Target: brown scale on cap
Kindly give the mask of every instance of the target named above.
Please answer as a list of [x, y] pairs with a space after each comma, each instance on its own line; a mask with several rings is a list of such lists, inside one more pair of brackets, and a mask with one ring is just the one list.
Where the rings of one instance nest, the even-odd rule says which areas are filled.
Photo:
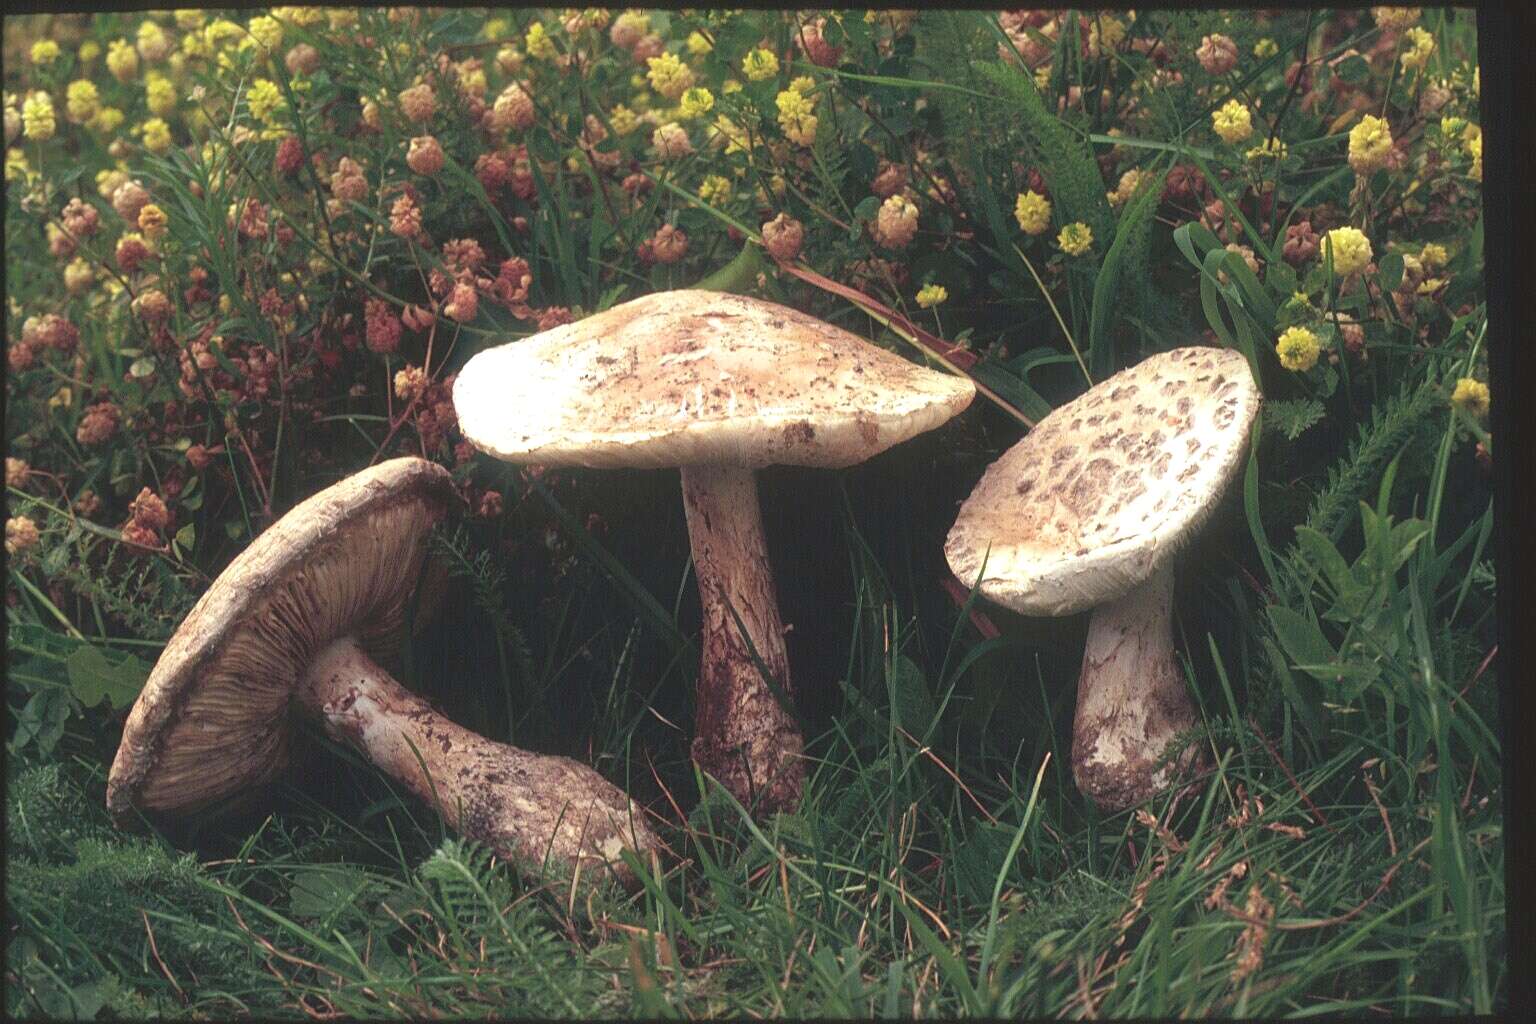
[[474, 445], [506, 461], [603, 467], [679, 467], [704, 620], [693, 751], [695, 760], [741, 802], [763, 814], [796, 806], [803, 786], [803, 742], [790, 708], [779, 703], [757, 665], [764, 665], [782, 693], [793, 695], [773, 578], [764, 543], [754, 470], [774, 463], [834, 469], [853, 465], [950, 419], [970, 403], [976, 390], [968, 378], [927, 370], [795, 309], [751, 298], [699, 289], [651, 294], [566, 326], [476, 354], [456, 379], [454, 394], [461, 430]]
[[1096, 607], [1085, 656], [1074, 737], [1074, 763], [1079, 785], [1103, 806], [1118, 808], [1145, 797], [1171, 777], [1155, 760], [1173, 734], [1193, 724], [1193, 714], [1172, 654], [1168, 601], [1171, 594], [1170, 558], [1204, 521], [1234, 476], [1245, 452], [1260, 397], [1244, 357], [1236, 351], [1194, 347], [1159, 354], [1100, 383], [1054, 411], [988, 469], [963, 506], [945, 545], [950, 567], [965, 584], [978, 582], [982, 595], [1027, 615], [1065, 615]]

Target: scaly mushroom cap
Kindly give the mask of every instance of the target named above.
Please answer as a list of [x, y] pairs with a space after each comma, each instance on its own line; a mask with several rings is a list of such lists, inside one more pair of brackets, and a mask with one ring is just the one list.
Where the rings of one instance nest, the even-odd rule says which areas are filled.
[[976, 391], [969, 378], [925, 369], [822, 321], [781, 305], [737, 295], [697, 289], [652, 294], [535, 336], [478, 353], [464, 366], [455, 383], [454, 400], [462, 432], [475, 446], [509, 462], [599, 466], [668, 467], [715, 464], [754, 468], [774, 464], [835, 468], [852, 465], [946, 421], [969, 405]]
[[989, 468], [961, 509], [944, 548], [952, 571], [968, 585], [986, 568], [979, 589], [989, 599], [1027, 615], [1067, 615], [1118, 597], [1150, 577], [1203, 522], [1236, 472], [1261, 400], [1245, 357], [1233, 350], [1191, 346], [1156, 355], [1107, 379], [1051, 413]]
[[384, 462], [340, 482], [297, 505], [237, 556], [197, 603], [166, 646], [128, 718], [108, 781], [107, 808], [121, 820], [133, 807], [162, 812], [192, 811], [273, 776], [287, 764], [289, 696], [313, 654], [332, 640], [349, 635], [376, 653], [398, 632], [424, 556], [428, 531], [445, 513], [453, 494], [449, 474], [437, 464], [410, 457]]

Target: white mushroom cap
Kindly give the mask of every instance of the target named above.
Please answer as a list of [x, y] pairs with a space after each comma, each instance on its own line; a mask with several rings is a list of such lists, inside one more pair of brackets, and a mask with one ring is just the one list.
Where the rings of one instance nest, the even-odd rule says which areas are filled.
[[443, 517], [454, 494], [448, 472], [423, 458], [389, 460], [339, 482], [295, 506], [236, 557], [194, 607], [168, 643], [128, 717], [108, 781], [108, 808], [120, 818], [134, 806], [157, 811], [194, 810], [272, 777], [286, 765], [289, 739], [288, 705], [295, 687], [313, 655], [335, 639], [351, 635], [376, 654], [403, 625], [405, 609], [424, 558], [428, 530]]
[[849, 332], [789, 308], [753, 298], [701, 290], [681, 290], [647, 295], [577, 322], [476, 354], [458, 375], [453, 394], [461, 431], [475, 446], [509, 462], [596, 466], [671, 467], [714, 464], [754, 468], [774, 464], [835, 468], [852, 465], [947, 421], [970, 404], [976, 389], [968, 378], [926, 369], [868, 343]]
[[1066, 615], [1115, 599], [1149, 578], [1203, 522], [1234, 475], [1243, 457], [1261, 397], [1244, 356], [1233, 350], [1191, 346], [1156, 355], [1107, 379], [1051, 413], [989, 468], [964, 504], [946, 543], [946, 555], [953, 572], [968, 585], [986, 568], [979, 590], [989, 599], [1027, 615]]

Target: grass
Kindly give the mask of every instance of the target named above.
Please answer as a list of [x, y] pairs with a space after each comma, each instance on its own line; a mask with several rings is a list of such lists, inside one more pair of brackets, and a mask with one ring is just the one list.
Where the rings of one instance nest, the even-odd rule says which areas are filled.
[[[399, 156], [415, 129], [386, 109], [377, 134], [355, 131], [359, 98], [406, 87], [418, 71], [400, 51], [315, 26], [287, 29], [326, 56], [307, 93], [271, 62], [304, 143], [361, 158], [374, 188], [414, 180], [433, 235], [528, 259], [533, 306], [600, 309], [651, 290], [703, 283], [793, 303], [914, 358], [967, 367], [987, 390], [958, 421], [843, 473], [769, 468], [758, 479], [811, 770], [800, 810], [759, 822], [688, 760], [699, 615], [675, 473], [555, 470], [533, 477], [484, 457], [461, 461], [389, 387], [403, 361], [441, 378], [481, 346], [535, 327], [483, 298], [477, 319], [415, 333], [395, 354], [348, 350], [324, 393], [295, 372], [366, 298], [431, 305], [440, 252], [388, 233], [391, 194], [336, 208], [314, 167], [285, 183], [267, 173], [273, 140], [133, 159], [172, 214], [166, 287], [200, 245], [233, 301], [178, 308], [177, 332], [212, 326], [283, 355], [272, 401], [232, 393], [186, 400], [184, 440], [225, 447], [207, 474], [187, 476], [176, 430], [146, 439], [180, 371], [125, 314], [126, 295], [61, 299], [41, 223], [81, 188], [68, 165], [110, 166], [100, 137], [28, 148], [37, 176], [7, 185], [7, 287], [24, 313], [62, 308], [81, 326], [82, 366], [45, 362], [7, 378], [7, 438], [40, 475], [7, 488], [13, 508], [40, 519], [44, 540], [9, 565], [6, 1014], [15, 1017], [1310, 1017], [1364, 1018], [1498, 1013], [1508, 1000], [1503, 794], [1493, 619], [1492, 496], [1472, 446], [1493, 447], [1477, 416], [1447, 401], [1458, 378], [1487, 376], [1480, 221], [1465, 153], [1442, 177], [1445, 210], [1402, 215], [1406, 173], [1354, 179], [1337, 89], [1308, 109], [1281, 76], [1293, 53], [1331, 61], [1380, 37], [1369, 18], [1226, 19], [1218, 11], [1145, 15], [1137, 39], [1179, 41], [1185, 86], [1142, 90], [1153, 65], [1130, 48], [1090, 58], [1071, 20], [1052, 46], [1044, 85], [990, 55], [1027, 38], [980, 14], [928, 11], [909, 27], [849, 18], [840, 68], [788, 60], [782, 76], [815, 75], [822, 132], [801, 168], [771, 149], [661, 161], [624, 142], [650, 186], [631, 198], [573, 146], [588, 111], [606, 127], [634, 69], [600, 50], [575, 91], [532, 87], [541, 120], [526, 135], [534, 199], [489, 195], [468, 170], [483, 144], [456, 107], [437, 127], [449, 156], [440, 180], [408, 179]], [[506, 507], [445, 528], [436, 547], [451, 576], [444, 610], [412, 636], [401, 679], [478, 733], [591, 763], [648, 809], [669, 850], [634, 893], [574, 891], [493, 863], [347, 749], [308, 731], [288, 774], [221, 815], [114, 829], [103, 811], [106, 769], [147, 665], [221, 564], [296, 499], [371, 460], [418, 449]], [[1267, 397], [1243, 477], [1180, 561], [1174, 627], [1207, 767], [1195, 786], [1123, 814], [1101, 815], [1073, 786], [1068, 748], [1086, 618], [1022, 619], [952, 586], [941, 548], [958, 502], [1027, 425], [1116, 368], [1198, 337], [1243, 351]], [[1188, 54], [1213, 31], [1277, 46], [1219, 81], [1292, 145], [1291, 161], [1261, 171], [1209, 132], [1216, 82]], [[749, 184], [718, 206], [699, 199], [698, 178], [733, 161], [806, 224], [808, 243], [791, 269], [761, 257]], [[1309, 217], [1371, 227], [1377, 265], [1351, 290], [1315, 260], [1294, 267], [1281, 258], [1288, 225]], [[868, 238], [877, 159], [907, 164], [922, 210], [920, 243], [897, 256]], [[178, 474], [178, 530], [152, 558], [127, 553], [112, 517], [142, 485], [164, 493]], [[666, 14], [653, 25], [678, 45], [696, 25], [724, 55], [804, 28], [759, 14]], [[1143, 193], [1116, 212], [1099, 198], [1131, 166], [1159, 181], [1175, 167], [1202, 172], [1220, 219]], [[1391, 52], [1360, 80], [1421, 157], [1437, 133]], [[1452, 248], [1444, 290], [1396, 303], [1406, 253], [1431, 238]], [[137, 421], [100, 449], [76, 441], [87, 384], [108, 390]], [[296, 238], [286, 249], [240, 237], [225, 211], [251, 195], [283, 213]], [[1043, 168], [1059, 222], [1038, 239], [1013, 230], [1011, 200]], [[1429, 12], [1437, 77], [1477, 53], [1470, 18]], [[426, 20], [433, 49], [480, 53], [482, 14], [442, 10]], [[687, 261], [642, 266], [633, 251], [665, 219], [693, 236]], [[303, 330], [253, 305], [283, 270], [300, 278]], [[1298, 372], [1275, 358], [1276, 333], [1296, 324], [1318, 332], [1321, 358]], [[1066, 218], [1095, 224], [1092, 254], [1068, 261], [1050, 242]], [[932, 333], [910, 296], [930, 280], [951, 292]], [[748, 120], [721, 84], [736, 59], [698, 59], [722, 109]], [[901, 282], [852, 270], [879, 255], [910, 271]], [[495, 40], [524, 40], [537, 12], [513, 11]], [[113, 503], [99, 516], [70, 511], [87, 486]], [[1340, 315], [1365, 323], [1365, 359], [1348, 347]], [[407, 29], [372, 12], [363, 27], [388, 42]], [[135, 26], [108, 14], [90, 30], [107, 40]], [[783, 81], [742, 90], [766, 111]], [[156, 368], [144, 392], [125, 375], [147, 358]], [[51, 188], [47, 203], [22, 202], [22, 186]], [[1263, 257], [1262, 281], [1229, 240]], [[1275, 212], [1257, 202], [1264, 180], [1275, 182]], [[81, 394], [50, 402], [74, 373]]]

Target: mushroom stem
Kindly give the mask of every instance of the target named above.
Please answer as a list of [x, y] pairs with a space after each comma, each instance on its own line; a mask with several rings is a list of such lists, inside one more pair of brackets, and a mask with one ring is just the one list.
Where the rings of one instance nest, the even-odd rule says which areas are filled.
[[1197, 719], [1174, 654], [1171, 625], [1172, 569], [1166, 565], [1125, 596], [1098, 607], [1091, 616], [1079, 684], [1073, 736], [1073, 771], [1078, 787], [1105, 810], [1115, 811], [1134, 806], [1162, 789], [1196, 760], [1197, 752], [1191, 747], [1176, 764], [1158, 765], [1171, 739], [1194, 725]]
[[703, 611], [702, 652], [697, 688], [693, 759], [746, 806], [764, 814], [797, 807], [803, 788], [802, 738], [792, 714], [780, 703], [753, 659], [753, 651], [787, 699], [792, 693], [785, 645], [772, 572], [767, 556], [754, 471], [748, 468], [720, 466], [689, 466], [682, 469], [682, 486], [694, 565]]
[[319, 718], [329, 736], [354, 748], [421, 799], [466, 837], [485, 843], [501, 856], [533, 869], [549, 864], [564, 871], [600, 871], [606, 864], [626, 886], [637, 881], [618, 855], [625, 846], [644, 854], [661, 846], [638, 808], [617, 788], [589, 767], [568, 758], [536, 754], [486, 739], [452, 722], [395, 681], [350, 638], [342, 638], [316, 653], [295, 693], [303, 709]]

